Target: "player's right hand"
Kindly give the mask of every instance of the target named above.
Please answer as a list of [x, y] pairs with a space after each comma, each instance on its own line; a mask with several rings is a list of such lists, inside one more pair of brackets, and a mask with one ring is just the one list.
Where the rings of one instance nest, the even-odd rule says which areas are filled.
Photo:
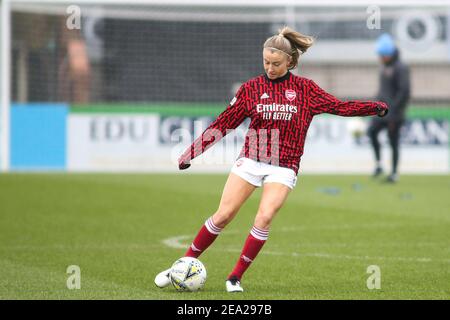
[[189, 161], [185, 161], [184, 159], [179, 159], [179, 170], [184, 170], [190, 167], [191, 165]]

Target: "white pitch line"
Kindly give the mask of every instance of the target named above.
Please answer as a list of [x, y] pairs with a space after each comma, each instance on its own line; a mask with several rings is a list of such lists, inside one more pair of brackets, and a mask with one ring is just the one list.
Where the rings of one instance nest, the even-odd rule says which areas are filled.
[[[393, 257], [371, 256], [363, 256], [341, 255], [332, 254], [324, 253], [304, 253], [292, 252], [268, 251], [261, 252], [264, 254], [281, 256], [304, 257], [322, 258], [331, 259], [359, 260], [382, 260], [391, 261], [414, 262], [426, 263], [433, 262], [439, 262], [450, 263], [450, 259], [434, 259], [426, 257]], [[189, 247], [189, 244], [181, 242], [193, 238], [193, 235], [183, 235], [165, 239], [161, 242], [165, 245], [171, 248], [178, 249], [185, 249]], [[229, 248], [221, 248], [222, 251], [231, 252], [241, 252], [241, 249]]]
[[180, 249], [185, 249], [190, 245], [182, 243], [181, 241], [189, 238], [193, 238], [193, 236], [191, 235], [181, 235], [183, 236], [179, 236], [166, 239], [162, 241], [162, 243], [171, 248]]

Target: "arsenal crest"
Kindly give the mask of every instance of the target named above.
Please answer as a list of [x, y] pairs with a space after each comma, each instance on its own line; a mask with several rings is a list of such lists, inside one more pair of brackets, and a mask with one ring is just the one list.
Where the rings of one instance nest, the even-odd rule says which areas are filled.
[[293, 90], [289, 89], [285, 91], [285, 96], [289, 101], [293, 101], [296, 97], [296, 92]]

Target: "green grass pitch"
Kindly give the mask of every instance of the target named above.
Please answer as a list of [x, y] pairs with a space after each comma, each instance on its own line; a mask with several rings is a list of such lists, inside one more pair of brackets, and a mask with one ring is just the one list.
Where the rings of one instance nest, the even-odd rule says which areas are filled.
[[[217, 208], [226, 175], [165, 174], [0, 174], [0, 299], [450, 299], [450, 176], [403, 175], [397, 185], [387, 185], [364, 176], [300, 175], [296, 187], [275, 219], [267, 244], [243, 278], [244, 294], [226, 294], [224, 280], [234, 265], [251, 226], [257, 209], [261, 190], [257, 190], [243, 207], [238, 215], [200, 259], [206, 266], [209, 277], [203, 290], [195, 293], [179, 293], [172, 287], [160, 289], [153, 284], [154, 276], [181, 256], [202, 224]], [[68, 290], [66, 283], [70, 275], [66, 271], [69, 265], [78, 265], [81, 270], [81, 290]], [[381, 271], [381, 288], [369, 290], [367, 286], [367, 267], [377, 265]]]

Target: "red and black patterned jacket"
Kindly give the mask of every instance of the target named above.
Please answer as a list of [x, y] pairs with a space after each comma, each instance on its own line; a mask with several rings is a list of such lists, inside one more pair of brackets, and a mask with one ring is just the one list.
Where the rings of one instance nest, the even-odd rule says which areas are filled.
[[238, 127], [248, 116], [251, 120], [245, 142], [239, 157], [247, 157], [258, 161], [289, 168], [298, 173], [300, 160], [304, 150], [304, 145], [307, 131], [314, 116], [323, 113], [329, 113], [341, 116], [356, 116], [383, 115], [387, 114], [387, 105], [381, 102], [363, 101], [342, 101], [321, 89], [315, 82], [309, 79], [294, 75], [289, 72], [284, 76], [275, 80], [271, 80], [264, 74], [245, 82], [239, 89], [236, 95], [227, 107], [179, 158], [179, 169], [185, 169], [190, 166], [190, 161], [204, 152], [232, 130]]

